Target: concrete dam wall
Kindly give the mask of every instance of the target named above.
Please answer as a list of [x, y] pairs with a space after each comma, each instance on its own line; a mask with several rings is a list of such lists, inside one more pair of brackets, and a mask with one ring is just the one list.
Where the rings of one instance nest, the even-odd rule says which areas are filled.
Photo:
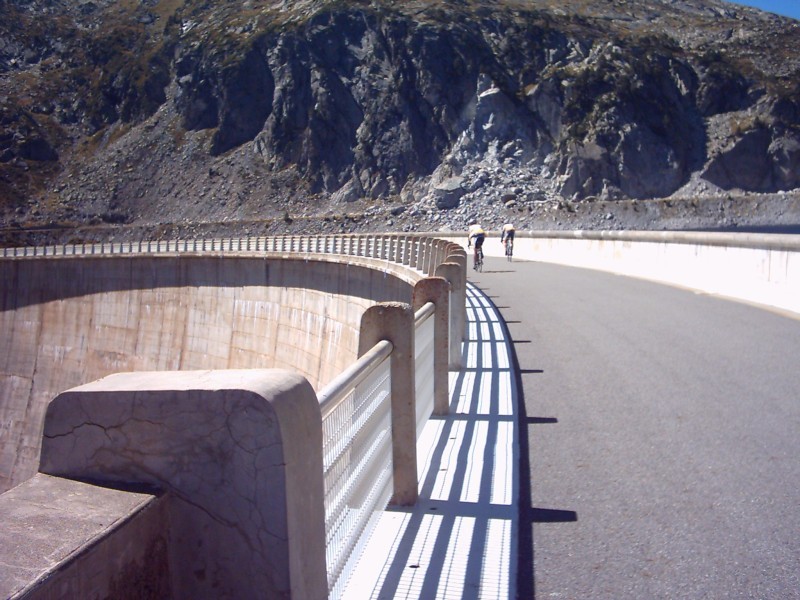
[[317, 390], [357, 358], [360, 317], [367, 307], [382, 301], [410, 302], [413, 284], [392, 273], [348, 262], [333, 262], [304, 258], [267, 258], [260, 256], [154, 255], [38, 258], [34, 260], [0, 259], [0, 332], [0, 493], [34, 476], [38, 467], [45, 407], [58, 393], [116, 372], [167, 370], [286, 368], [302, 374]]

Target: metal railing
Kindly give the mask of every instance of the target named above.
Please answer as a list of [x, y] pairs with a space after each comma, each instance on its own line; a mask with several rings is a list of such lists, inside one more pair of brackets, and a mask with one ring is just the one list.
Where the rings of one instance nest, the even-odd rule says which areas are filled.
[[147, 254], [164, 254], [210, 252], [251, 252], [309, 254], [330, 254], [378, 259], [407, 266], [426, 275], [433, 274], [436, 266], [445, 259], [449, 242], [425, 235], [363, 234], [345, 234], [347, 235], [251, 237], [124, 242], [118, 243], [74, 244], [5, 248], [0, 249], [0, 257], [8, 258]]
[[[371, 529], [380, 512], [387, 506], [393, 492], [390, 359], [393, 348], [391, 342], [385, 340], [380, 342], [340, 375], [318, 394], [322, 414], [327, 568], [331, 599], [339, 598]], [[418, 438], [433, 410], [434, 386], [434, 323], [435, 305], [429, 301], [415, 313], [415, 361], [416, 433]]]
[[428, 302], [415, 313], [415, 387], [417, 438], [421, 434], [422, 428], [433, 412], [434, 408], [434, 324], [435, 304]]
[[391, 427], [390, 358], [393, 347], [389, 341], [381, 341], [340, 375], [318, 394], [322, 415], [326, 548], [326, 558], [330, 598], [338, 598], [353, 566], [351, 558], [360, 554], [359, 542], [364, 540], [378, 513], [385, 508], [392, 494], [392, 450]]
[[[318, 394], [322, 419], [326, 556], [326, 565], [330, 598], [339, 598], [371, 528], [394, 494], [393, 475], [391, 361], [393, 345], [384, 339], [339, 375]], [[414, 272], [412, 278], [419, 280], [435, 273], [436, 267], [451, 256], [453, 243], [419, 235], [356, 234], [331, 236], [289, 236], [157, 241], [93, 244], [80, 244], [0, 249], [0, 258], [96, 256], [220, 253], [262, 253], [280, 258], [327, 255], [375, 259], [406, 266]], [[414, 314], [414, 380], [416, 437], [434, 410], [434, 326], [435, 304], [428, 302]]]

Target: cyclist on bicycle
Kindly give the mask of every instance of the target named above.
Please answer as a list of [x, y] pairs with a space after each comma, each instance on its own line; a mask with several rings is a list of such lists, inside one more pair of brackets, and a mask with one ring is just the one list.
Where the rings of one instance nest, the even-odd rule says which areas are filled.
[[515, 235], [515, 229], [514, 224], [508, 223], [503, 226], [501, 234], [501, 243], [509, 242], [513, 244], [514, 239]]
[[474, 237], [475, 247], [476, 254], [481, 248], [483, 244], [485, 237], [485, 232], [481, 226], [476, 222], [472, 222], [469, 227], [468, 240], [468, 247], [471, 247]]
[[468, 241], [468, 247], [471, 246], [474, 238], [475, 245], [474, 254], [474, 267], [477, 271], [482, 264], [482, 255], [483, 257], [482, 247], [485, 237], [485, 232], [479, 224], [473, 221], [469, 226]]

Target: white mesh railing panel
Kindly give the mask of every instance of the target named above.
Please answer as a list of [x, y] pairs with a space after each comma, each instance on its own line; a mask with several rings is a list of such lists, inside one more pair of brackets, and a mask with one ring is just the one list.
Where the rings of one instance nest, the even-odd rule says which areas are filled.
[[338, 598], [360, 553], [360, 545], [366, 540], [373, 521], [387, 505], [392, 493], [392, 457], [390, 403], [390, 361], [386, 360], [323, 420], [323, 449], [325, 496], [326, 557], [330, 598]]
[[434, 318], [429, 316], [416, 327], [415, 338], [415, 371], [416, 411], [416, 426], [417, 436], [418, 438], [425, 424], [432, 414], [434, 406]]

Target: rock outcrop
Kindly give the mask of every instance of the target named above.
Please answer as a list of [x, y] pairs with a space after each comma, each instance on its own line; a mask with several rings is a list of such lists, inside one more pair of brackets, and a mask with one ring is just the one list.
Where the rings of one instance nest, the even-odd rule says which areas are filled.
[[0, 187], [5, 221], [140, 222], [247, 219], [280, 214], [325, 214], [333, 207], [386, 199], [403, 202], [409, 213], [448, 211], [465, 217], [487, 203], [520, 210], [540, 202], [646, 199], [695, 194], [702, 191], [775, 192], [800, 188], [800, 23], [716, 0], [582, 0], [519, 2], [515, 0], [295, 2], [186, 0], [135, 3], [8, 0], [0, 9], [0, 100]]

